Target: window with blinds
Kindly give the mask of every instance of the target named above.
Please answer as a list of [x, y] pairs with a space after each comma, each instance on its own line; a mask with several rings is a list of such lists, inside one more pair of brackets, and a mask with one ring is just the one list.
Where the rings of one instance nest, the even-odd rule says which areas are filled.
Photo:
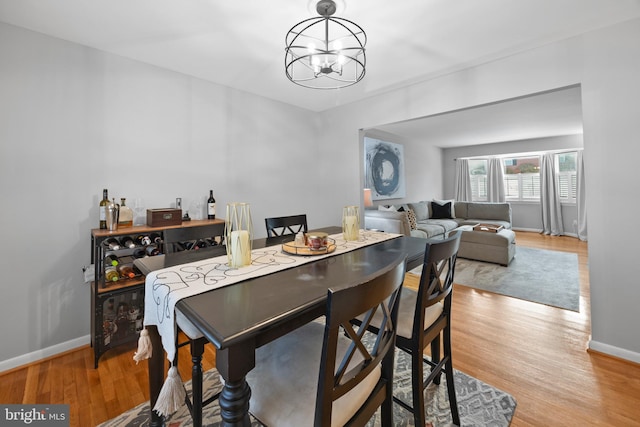
[[472, 197], [472, 201], [487, 201], [487, 159], [471, 159], [469, 162], [470, 179], [471, 183]]
[[528, 156], [526, 157], [513, 157], [503, 159], [504, 167], [505, 194], [507, 200], [516, 201], [534, 201], [540, 199], [540, 156]]
[[[540, 185], [540, 168], [541, 156], [529, 156], [503, 158], [505, 194], [508, 201], [539, 201], [541, 196]], [[577, 181], [576, 168], [577, 152], [566, 152], [555, 154], [555, 163], [558, 191], [562, 202], [576, 202]], [[488, 159], [469, 159], [469, 167], [473, 201], [487, 201], [487, 179]]]
[[577, 182], [577, 152], [568, 152], [566, 153], [561, 153], [556, 155], [557, 179], [559, 196], [562, 202], [576, 202]]

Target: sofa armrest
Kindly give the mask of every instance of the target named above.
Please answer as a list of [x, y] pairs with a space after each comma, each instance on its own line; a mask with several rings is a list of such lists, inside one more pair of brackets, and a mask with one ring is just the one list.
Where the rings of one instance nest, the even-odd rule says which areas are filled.
[[364, 217], [364, 225], [366, 229], [375, 229], [390, 233], [395, 233], [407, 236], [411, 236], [411, 229], [406, 212], [372, 210], [365, 210]]

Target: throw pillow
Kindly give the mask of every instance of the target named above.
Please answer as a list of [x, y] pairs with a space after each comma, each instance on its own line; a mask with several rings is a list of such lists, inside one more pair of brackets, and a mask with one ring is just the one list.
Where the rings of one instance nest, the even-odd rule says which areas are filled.
[[451, 213], [451, 218], [456, 218], [455, 214], [454, 201], [455, 200], [443, 200], [433, 199], [433, 203], [434, 202], [440, 205], [446, 205], [444, 204], [449, 203], [451, 204], [451, 209], [450, 207]]
[[436, 219], [452, 219], [453, 217], [451, 211], [451, 202], [448, 202], [443, 205], [436, 202], [431, 203], [432, 210], [432, 214], [431, 218]]
[[429, 208], [427, 203], [425, 202], [419, 202], [417, 203], [409, 203], [410, 208], [414, 211], [417, 220], [420, 221], [425, 220], [429, 218]]
[[407, 213], [407, 216], [409, 221], [410, 227], [412, 230], [416, 230], [417, 228], [417, 222], [416, 215], [413, 209], [409, 209]]
[[383, 211], [394, 211], [398, 210], [392, 205], [388, 206], [383, 205], [379, 205], [378, 208], [378, 210]]

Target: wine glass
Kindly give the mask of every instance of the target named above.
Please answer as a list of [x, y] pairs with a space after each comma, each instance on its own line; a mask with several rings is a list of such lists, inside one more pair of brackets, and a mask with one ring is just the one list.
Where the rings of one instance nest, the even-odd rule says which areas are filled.
[[146, 224], [146, 208], [145, 204], [144, 199], [138, 197], [133, 199], [131, 207], [134, 213], [134, 225], [138, 226]]

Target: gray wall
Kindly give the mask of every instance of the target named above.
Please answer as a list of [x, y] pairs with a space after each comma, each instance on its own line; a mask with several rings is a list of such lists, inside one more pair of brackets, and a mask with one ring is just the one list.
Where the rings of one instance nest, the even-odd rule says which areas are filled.
[[[316, 114], [256, 96], [0, 23], [0, 194], [3, 201], [0, 218], [3, 242], [0, 269], [3, 273], [0, 303], [0, 370], [90, 342], [90, 287], [83, 283], [82, 267], [90, 263], [90, 229], [98, 227], [98, 204], [106, 187], [111, 197], [143, 197], [149, 208], [169, 207], [179, 196], [194, 217], [194, 202], [205, 200], [209, 190], [213, 188], [221, 218], [227, 202], [244, 201], [251, 204], [256, 236], [265, 236], [263, 217], [307, 212], [311, 228], [340, 223], [342, 205], [359, 203], [359, 192], [350, 199], [339, 171], [355, 160], [355, 155], [345, 158], [337, 147], [317, 142], [320, 123]], [[357, 188], [358, 167], [348, 166], [354, 170], [351, 189]], [[356, 153], [358, 136], [347, 138]]]
[[[396, 204], [420, 200], [428, 200], [441, 197], [442, 179], [442, 150], [429, 144], [425, 144], [375, 129], [369, 129], [360, 133], [364, 136], [404, 145], [404, 153], [406, 189], [406, 194], [405, 198], [377, 200], [373, 202], [374, 206]], [[363, 142], [361, 140], [361, 158], [364, 162]], [[362, 188], [364, 186], [364, 172], [360, 176]]]
[[635, 303], [640, 300], [640, 290], [635, 281], [640, 275], [640, 264], [635, 261], [640, 230], [632, 227], [621, 233], [611, 233], [611, 208], [624, 199], [629, 208], [617, 212], [616, 223], [634, 223], [636, 208], [640, 207], [640, 198], [629, 194], [637, 189], [618, 185], [622, 182], [635, 182], [636, 139], [640, 131], [640, 103], [640, 86], [636, 78], [640, 71], [640, 20], [634, 20], [518, 54], [385, 93], [344, 107], [332, 109], [324, 114], [331, 124], [321, 141], [326, 143], [353, 133], [353, 128], [368, 129], [384, 124], [413, 119], [581, 84], [584, 125], [584, 153], [585, 159], [589, 237], [589, 265], [591, 296], [592, 340], [587, 344], [591, 349], [640, 362], [640, 342], [635, 325], [640, 324], [640, 314]]
[[[513, 141], [443, 149], [443, 181], [445, 198], [454, 198], [455, 190], [455, 158], [470, 157], [489, 155], [512, 154], [579, 148], [583, 148], [583, 135], [569, 135]], [[542, 231], [541, 210], [540, 203], [532, 202], [512, 202], [513, 225], [515, 229], [534, 231]], [[562, 211], [565, 234], [576, 236], [576, 232], [573, 223], [577, 218], [577, 208], [575, 204], [563, 204]]]
[[[106, 186], [113, 196], [144, 197], [150, 207], [166, 207], [180, 195], [186, 204], [214, 189], [220, 207], [231, 201], [251, 202], [257, 231], [264, 216], [307, 211], [312, 228], [340, 223], [341, 207], [362, 200], [362, 129], [578, 84], [582, 85], [589, 227], [589, 263], [592, 299], [592, 348], [640, 362], [640, 345], [636, 325], [640, 323], [637, 251], [640, 229], [629, 227], [622, 233], [611, 233], [611, 207], [624, 200], [628, 208], [617, 211], [617, 224], [633, 224], [640, 201], [617, 183], [634, 181], [637, 168], [635, 164], [636, 137], [640, 132], [640, 86], [636, 80], [640, 72], [640, 19], [399, 89], [317, 115], [251, 95], [2, 24], [0, 26], [0, 195], [4, 203], [0, 221], [4, 245], [0, 265], [2, 279], [0, 370], [89, 342], [89, 286], [84, 285], [80, 267], [89, 262], [89, 230], [97, 225], [100, 190]], [[416, 148], [415, 157], [407, 167], [408, 198], [422, 197], [421, 186], [435, 182], [444, 193], [443, 180], [424, 170], [443, 159], [428, 148]], [[309, 172], [309, 161], [327, 168]]]

